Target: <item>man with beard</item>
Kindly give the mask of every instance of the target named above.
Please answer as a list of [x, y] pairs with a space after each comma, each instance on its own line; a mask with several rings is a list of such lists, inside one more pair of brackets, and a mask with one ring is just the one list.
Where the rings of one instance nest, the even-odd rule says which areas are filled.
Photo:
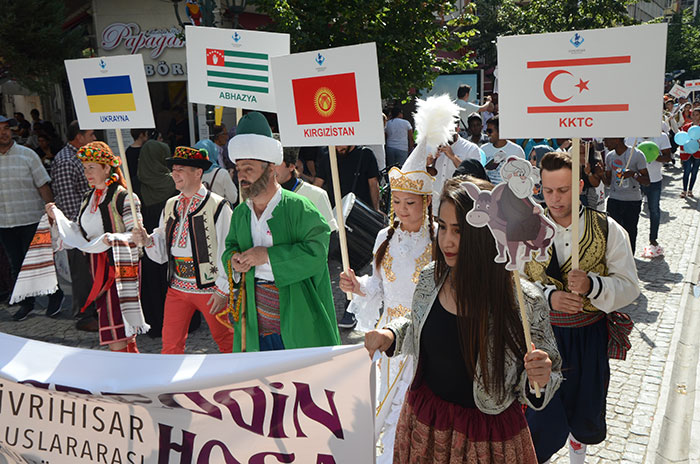
[[[525, 264], [524, 270], [528, 278], [542, 285], [550, 310], [550, 320], [562, 360], [562, 371], [566, 378], [548, 405], [542, 411], [526, 410], [526, 416], [539, 462], [545, 462], [568, 442], [570, 464], [582, 464], [585, 460], [587, 445], [602, 443], [606, 436], [606, 399], [610, 375], [609, 358], [624, 359], [629, 348], [629, 333], [632, 329], [632, 322], [628, 316], [617, 311], [634, 301], [640, 293], [633, 253], [626, 232], [621, 225], [605, 214], [583, 206], [579, 212], [579, 236], [575, 239], [578, 243], [580, 259], [578, 269], [572, 269], [571, 251], [576, 242], [572, 238], [571, 226], [572, 222], [572, 163], [570, 154], [556, 151], [545, 155], [541, 162], [541, 181], [547, 209], [545, 214], [556, 223], [556, 231], [547, 261], [533, 260]], [[584, 184], [577, 186], [579, 193]]]
[[[334, 345], [340, 344], [327, 261], [330, 229], [328, 224], [315, 206], [306, 198], [281, 188], [275, 177], [275, 166], [283, 163], [283, 150], [281, 144], [273, 138], [269, 125], [262, 114], [252, 111], [240, 119], [237, 135], [229, 142], [229, 156], [236, 165], [243, 195], [247, 199], [235, 208], [222, 259], [232, 280], [237, 284], [246, 283], [239, 291], [239, 299], [244, 291], [246, 305], [240, 309], [243, 314], [234, 325], [234, 351], [242, 351], [242, 334], [245, 338], [245, 351], [259, 351]], [[245, 330], [240, 330], [245, 322]]]
[[220, 259], [225, 246], [224, 242], [231, 220], [231, 208], [224, 198], [206, 189], [201, 182], [203, 171], [212, 166], [205, 151], [187, 147], [177, 147], [173, 157], [165, 159], [171, 170], [175, 186], [181, 193], [166, 202], [158, 226], [149, 237], [143, 226], [134, 229], [133, 234], [136, 243], [145, 247], [148, 257], [156, 263], [170, 263], [170, 283], [165, 302], [162, 335], [162, 354], [183, 354], [190, 322], [195, 311], [200, 311], [208, 323], [212, 336], [222, 353], [230, 353], [232, 349], [233, 332], [216, 320], [216, 314], [225, 309], [228, 301], [229, 287], [225, 269]]

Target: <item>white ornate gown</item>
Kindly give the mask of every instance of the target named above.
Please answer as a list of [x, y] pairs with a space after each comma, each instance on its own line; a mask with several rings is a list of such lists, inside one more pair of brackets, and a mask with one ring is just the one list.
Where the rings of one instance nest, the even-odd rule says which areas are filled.
[[[406, 232], [397, 228], [388, 246], [380, 268], [373, 263], [373, 273], [358, 278], [362, 291], [366, 296], [355, 295], [347, 310], [356, 315], [358, 322], [356, 330], [367, 331], [382, 327], [397, 317], [405, 316], [410, 311], [413, 295], [420, 272], [432, 259], [432, 246], [427, 227], [423, 226], [419, 232]], [[385, 354], [378, 363], [375, 431], [377, 440], [381, 437], [383, 451], [377, 455], [377, 464], [391, 463], [393, 459], [393, 448], [396, 425], [406, 392], [411, 383], [413, 358], [404, 356], [396, 356], [390, 359]], [[373, 250], [374, 254], [387, 237], [389, 228], [385, 228], [378, 233]]]

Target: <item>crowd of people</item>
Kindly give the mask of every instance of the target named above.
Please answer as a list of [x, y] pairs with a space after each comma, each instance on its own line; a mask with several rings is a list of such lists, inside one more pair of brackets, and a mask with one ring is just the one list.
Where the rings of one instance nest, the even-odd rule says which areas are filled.
[[[368, 275], [350, 267], [339, 276], [339, 289], [354, 296], [341, 320], [337, 321], [328, 264], [337, 228], [329, 153], [322, 147], [283, 147], [263, 113], [247, 112], [232, 130], [216, 125], [210, 138], [171, 149], [154, 131], [135, 129], [126, 156], [133, 195], [127, 189], [121, 158], [75, 121], [68, 126], [65, 145], [54, 153], [48, 122], [0, 117], [0, 240], [8, 265], [4, 298], [18, 304], [12, 319], [22, 322], [34, 309], [34, 297], [49, 295], [47, 317], [59, 316], [64, 300], [53, 263], [66, 250], [77, 329], [98, 332], [100, 343], [113, 351], [138, 352], [138, 335], [162, 336], [162, 354], [184, 354], [187, 336], [204, 318], [221, 353], [289, 349], [340, 344], [340, 328], [359, 327], [371, 358], [380, 353], [377, 398], [377, 438], [383, 442], [378, 462], [463, 462], [544, 463], [566, 445], [572, 464], [583, 463], [587, 445], [605, 441], [609, 358], [625, 359], [632, 322], [621, 310], [640, 295], [634, 258], [643, 197], [649, 209], [650, 237], [640, 256], [650, 258], [664, 255], [658, 240], [663, 169], [681, 151], [684, 198], [692, 198], [700, 153], [686, 154], [674, 142], [674, 134], [700, 124], [700, 106], [666, 96], [660, 137], [585, 139], [580, 144], [581, 181], [572, 186], [571, 139], [506, 140], [500, 136], [497, 94], [478, 105], [470, 100], [471, 88], [459, 87], [456, 102], [444, 96], [418, 100], [412, 124], [397, 105], [385, 115], [385, 146], [336, 146], [341, 195], [350, 195], [385, 218], [387, 226], [376, 232]], [[520, 265], [520, 281], [497, 258], [497, 240], [489, 229], [470, 225], [466, 214], [477, 206], [470, 185], [487, 192], [499, 184], [541, 204], [555, 229], [548, 255]], [[517, 178], [499, 169], [515, 158], [538, 168], [532, 192], [516, 190]], [[521, 287], [533, 346], [527, 346], [516, 295]], [[659, 147], [660, 156], [650, 161], [636, 146], [650, 140]], [[572, 189], [580, 191], [581, 210], [572, 212]], [[578, 268], [572, 262], [572, 249], [579, 243]], [[574, 218], [579, 220], [579, 237], [571, 237]], [[385, 182], [391, 192], [387, 202], [381, 202]], [[521, 240], [508, 228], [508, 240]]]

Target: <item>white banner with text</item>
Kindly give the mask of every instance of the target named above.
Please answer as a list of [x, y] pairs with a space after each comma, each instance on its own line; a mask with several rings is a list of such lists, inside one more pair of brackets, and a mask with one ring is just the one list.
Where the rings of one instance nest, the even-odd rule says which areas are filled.
[[209, 463], [244, 464], [295, 463], [328, 464], [374, 462], [374, 410], [370, 385], [370, 360], [361, 345], [252, 353], [199, 355], [167, 355], [115, 353], [66, 347], [0, 334], [0, 443], [0, 463], [113, 463], [134, 464], [163, 463], [198, 464]]

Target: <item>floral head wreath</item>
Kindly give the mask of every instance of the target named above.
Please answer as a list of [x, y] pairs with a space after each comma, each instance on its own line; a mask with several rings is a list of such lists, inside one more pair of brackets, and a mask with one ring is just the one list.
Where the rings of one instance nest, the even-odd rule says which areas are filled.
[[82, 163], [91, 162], [107, 165], [114, 168], [120, 166], [121, 162], [120, 158], [114, 155], [111, 149], [106, 143], [99, 141], [94, 141], [85, 145], [78, 150], [77, 157]]

